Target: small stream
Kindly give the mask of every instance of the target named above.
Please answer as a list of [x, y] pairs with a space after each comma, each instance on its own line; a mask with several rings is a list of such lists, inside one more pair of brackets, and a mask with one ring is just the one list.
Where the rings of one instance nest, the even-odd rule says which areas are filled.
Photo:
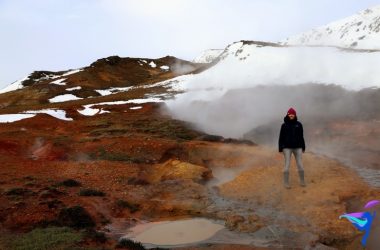
[[376, 169], [374, 169], [364, 166], [359, 166], [352, 164], [350, 160], [347, 158], [337, 156], [328, 152], [320, 151], [322, 150], [316, 150], [318, 151], [313, 151], [312, 153], [333, 159], [354, 170], [366, 183], [372, 187], [376, 188], [380, 188], [380, 170]]

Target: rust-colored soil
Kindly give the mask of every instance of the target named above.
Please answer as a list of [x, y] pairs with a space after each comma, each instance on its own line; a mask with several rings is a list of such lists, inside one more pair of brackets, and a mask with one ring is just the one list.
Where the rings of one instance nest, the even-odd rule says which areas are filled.
[[[45, 114], [38, 114], [34, 117], [16, 122], [0, 124], [0, 230], [9, 236], [27, 232], [37, 227], [58, 226], [66, 225], [67, 221], [62, 221], [62, 210], [79, 205], [87, 211], [96, 224], [95, 229], [106, 233], [108, 240], [102, 243], [87, 239], [80, 243], [81, 247], [96, 246], [114, 249], [117, 240], [127, 229], [143, 220], [150, 221], [189, 217], [205, 217], [224, 221], [227, 228], [238, 232], [253, 233], [276, 226], [287, 230], [296, 236], [276, 239], [285, 246], [296, 249], [321, 244], [342, 248], [356, 246], [360, 235], [349, 222], [337, 218], [343, 213], [360, 211], [367, 200], [379, 197], [380, 192], [364, 183], [354, 172], [335, 160], [306, 153], [304, 159], [307, 187], [300, 188], [294, 165], [291, 170], [291, 190], [284, 189], [282, 185], [282, 172], [283, 156], [270, 148], [235, 140], [226, 140], [197, 131], [189, 124], [173, 119], [165, 112], [164, 103], [152, 103], [138, 104], [143, 108], [132, 110], [133, 104], [98, 106], [111, 113], [83, 116], [77, 112], [84, 104], [141, 98], [150, 93], [166, 93], [163, 87], [136, 89], [123, 93], [68, 102], [48, 104], [46, 99], [62, 93], [62, 89], [80, 84], [85, 89], [76, 94], [85, 97], [94, 94], [94, 89], [127, 86], [139, 78], [144, 85], [181, 74], [177, 72], [163, 72], [155, 68], [138, 65], [138, 59], [122, 59], [114, 57], [98, 61], [83, 71], [68, 77], [68, 86], [50, 86], [48, 82], [41, 82], [24, 89], [0, 95], [1, 113], [10, 113], [47, 108], [59, 108], [65, 110], [74, 121], [63, 121]], [[227, 245], [195, 246], [187, 249], [264, 249], [257, 246]], [[179, 62], [169, 57], [155, 60], [158, 66], [165, 64], [173, 65]], [[130, 80], [125, 73], [123, 67], [134, 70]], [[76, 181], [79, 185], [61, 184], [69, 179]], [[197, 70], [201, 70], [201, 65], [189, 65]], [[269, 247], [279, 242], [268, 242]], [[87, 192], [96, 196], [83, 196]]]
[[[378, 191], [372, 189], [359, 179], [357, 175], [335, 161], [309, 154], [304, 154], [307, 188], [299, 188], [295, 168], [291, 172], [292, 189], [287, 190], [282, 187], [282, 171], [283, 155], [265, 147], [204, 141], [201, 133], [191, 130], [186, 124], [171, 119], [161, 113], [159, 104], [144, 104], [142, 109], [130, 110], [128, 105], [113, 105], [111, 113], [87, 117], [76, 115], [73, 121], [62, 121], [44, 114], [28, 119], [1, 126], [0, 157], [2, 164], [0, 169], [1, 183], [0, 221], [3, 229], [19, 232], [25, 232], [39, 225], [47, 225], [56, 219], [62, 208], [77, 205], [84, 207], [96, 221], [98, 230], [103, 230], [107, 224], [124, 222], [124, 229], [140, 220], [159, 220], [178, 217], [204, 216], [224, 220], [230, 229], [248, 232], [253, 232], [268, 225], [275, 223], [297, 232], [311, 232], [320, 236], [320, 241], [326, 244], [349, 243], [358, 234], [348, 221], [338, 219], [339, 215], [358, 210], [367, 198], [378, 196]], [[229, 182], [222, 184], [215, 189], [220, 197], [232, 201], [227, 207], [218, 207], [207, 183], [213, 176], [213, 171], [224, 169], [238, 169], [242, 172]], [[89, 197], [77, 195], [82, 188], [98, 189], [106, 194], [102, 197]], [[67, 179], [73, 179], [81, 183], [81, 187], [66, 187], [57, 184]], [[118, 199], [138, 206], [135, 210], [118, 206]], [[22, 187], [22, 193], [18, 195], [7, 195], [7, 191]], [[235, 209], [235, 201], [246, 206]], [[236, 249], [220, 246], [214, 249]], [[261, 213], [262, 209], [267, 209], [268, 213]]]

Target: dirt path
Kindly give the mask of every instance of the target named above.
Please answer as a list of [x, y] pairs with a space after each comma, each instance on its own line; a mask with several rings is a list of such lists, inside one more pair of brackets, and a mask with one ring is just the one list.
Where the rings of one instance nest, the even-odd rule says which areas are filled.
[[251, 154], [255, 157], [262, 157], [262, 162], [254, 165], [241, 173], [233, 180], [220, 186], [220, 195], [224, 198], [252, 203], [253, 213], [258, 215], [266, 225], [276, 225], [295, 232], [309, 232], [318, 236], [320, 242], [330, 245], [347, 244], [358, 232], [347, 220], [339, 220], [339, 215], [351, 212], [361, 211], [366, 201], [379, 197], [380, 191], [370, 187], [351, 170], [336, 161], [306, 153], [303, 160], [304, 162], [307, 187], [300, 187], [294, 160], [292, 162], [290, 182], [292, 188], [288, 190], [282, 187], [282, 155], [268, 149], [266, 150], [256, 150]]

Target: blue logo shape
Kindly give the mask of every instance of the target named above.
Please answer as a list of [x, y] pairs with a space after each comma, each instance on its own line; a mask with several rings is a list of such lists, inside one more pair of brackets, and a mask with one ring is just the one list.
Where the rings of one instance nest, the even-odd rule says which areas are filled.
[[[362, 246], [364, 247], [366, 246], [366, 242], [369, 235], [372, 223], [376, 215], [376, 211], [374, 211], [372, 215], [370, 212], [359, 212], [346, 214], [339, 216], [339, 219], [344, 218], [348, 219], [359, 231], [364, 231], [365, 233], [361, 241]], [[380, 201], [376, 200], [372, 200], [365, 205], [364, 208], [371, 208], [380, 203]]]

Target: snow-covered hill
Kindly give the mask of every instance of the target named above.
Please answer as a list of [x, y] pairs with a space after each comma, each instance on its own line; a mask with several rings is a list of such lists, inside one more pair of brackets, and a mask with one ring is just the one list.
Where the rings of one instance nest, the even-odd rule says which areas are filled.
[[360, 12], [356, 14], [340, 20], [331, 23], [321, 27], [316, 28], [301, 34], [293, 36], [281, 41], [281, 44], [288, 45], [310, 45], [333, 46], [348, 48], [363, 49], [380, 49], [380, 5], [379, 5]]
[[216, 59], [224, 50], [222, 49], [208, 49], [203, 52], [192, 61], [195, 63], [210, 63]]
[[[294, 107], [301, 112], [305, 112], [319, 116], [329, 109], [328, 114], [335, 114], [333, 110], [346, 110], [350, 115], [357, 105], [353, 102], [341, 103], [339, 99], [326, 101], [331, 106], [326, 106], [316, 111], [317, 107], [325, 105], [325, 101], [328, 97], [328, 91], [315, 93], [312, 88], [316, 86], [323, 88], [329, 86], [331, 92], [337, 89], [342, 92], [348, 93], [353, 90], [358, 91], [365, 88], [369, 91], [376, 91], [380, 86], [380, 72], [377, 67], [380, 63], [380, 51], [349, 50], [332, 47], [285, 46], [277, 44], [252, 41], [242, 41], [230, 44], [220, 56], [220, 60], [214, 66], [203, 72], [182, 79], [183, 94], [177, 95], [175, 100], [167, 101], [168, 108], [176, 119], [194, 122], [202, 130], [208, 133], [238, 138], [242, 135], [242, 131], [248, 131], [253, 127], [261, 125], [274, 120], [282, 115], [288, 107]], [[367, 108], [365, 112], [369, 112]]]
[[290, 47], [273, 43], [253, 41], [241, 41], [229, 45], [220, 56], [219, 62], [214, 66], [198, 75], [195, 75], [193, 80], [185, 85], [190, 89], [233, 89], [251, 87], [259, 85], [292, 85], [308, 83], [337, 84], [349, 89], [357, 90], [369, 87], [380, 87], [380, 71], [377, 69], [380, 64], [380, 52], [357, 51], [344, 50], [332, 47], [310, 47], [298, 46]]

